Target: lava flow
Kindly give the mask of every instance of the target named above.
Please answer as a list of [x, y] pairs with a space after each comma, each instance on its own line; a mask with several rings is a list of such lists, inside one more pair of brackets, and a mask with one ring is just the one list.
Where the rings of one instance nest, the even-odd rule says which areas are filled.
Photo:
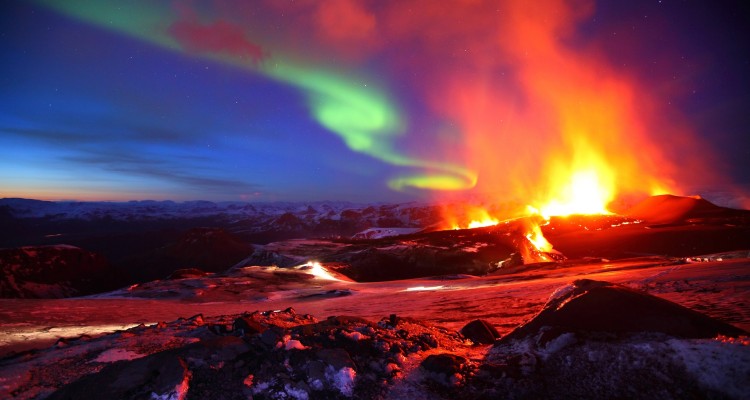
[[[520, 216], [506, 217], [505, 221], [516, 221], [520, 223], [522, 234], [525, 239], [518, 247], [524, 263], [548, 262], [559, 258], [559, 254], [553, 249], [553, 245], [546, 239], [541, 228], [548, 223], [551, 217], [565, 217], [573, 215], [605, 215], [614, 214], [606, 207], [614, 198], [617, 192], [613, 181], [601, 177], [607, 175], [607, 164], [602, 164], [598, 170], [593, 168], [574, 172], [571, 176], [567, 184], [558, 186], [558, 194], [544, 204], [537, 206], [527, 205], [525, 211]], [[480, 207], [474, 207], [466, 206], [463, 216], [464, 224], [455, 222], [458, 218], [451, 216], [451, 225], [453, 229], [470, 229], [498, 225], [502, 217]]]

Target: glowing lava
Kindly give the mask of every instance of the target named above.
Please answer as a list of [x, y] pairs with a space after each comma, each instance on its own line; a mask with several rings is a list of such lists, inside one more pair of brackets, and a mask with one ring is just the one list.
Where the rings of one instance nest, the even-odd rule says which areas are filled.
[[318, 261], [312, 261], [305, 264], [300, 267], [307, 269], [309, 268], [309, 273], [317, 278], [327, 280], [331, 280], [340, 281], [340, 280], [323, 267]]
[[540, 208], [539, 212], [546, 220], [553, 216], [565, 216], [575, 214], [612, 214], [606, 207], [614, 198], [615, 189], [614, 184], [611, 179], [603, 179], [602, 174], [594, 170], [586, 170], [574, 173], [570, 178], [568, 185], [562, 188], [559, 195]]
[[486, 209], [479, 207], [469, 207], [467, 206], [464, 212], [465, 215], [461, 216], [461, 217], [453, 215], [449, 216], [449, 220], [453, 221], [450, 225], [452, 229], [456, 230], [459, 229], [470, 229], [491, 226], [497, 225], [500, 220], [492, 216]]
[[541, 231], [541, 228], [539, 224], [532, 224], [526, 235], [526, 237], [533, 246], [539, 251], [545, 252], [549, 252], [553, 250], [553, 246], [544, 236]]

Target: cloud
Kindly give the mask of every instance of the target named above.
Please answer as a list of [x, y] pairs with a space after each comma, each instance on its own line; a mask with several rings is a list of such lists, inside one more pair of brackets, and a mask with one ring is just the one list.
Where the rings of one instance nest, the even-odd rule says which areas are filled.
[[190, 156], [177, 162], [162, 157], [150, 156], [144, 156], [124, 149], [120, 151], [108, 150], [86, 151], [76, 155], [62, 157], [63, 160], [92, 168], [97, 168], [107, 171], [125, 175], [158, 180], [170, 184], [177, 184], [197, 193], [203, 191], [208, 191], [226, 193], [241, 193], [249, 191], [256, 191], [263, 186], [240, 180], [223, 178], [195, 173], [202, 169], [194, 164], [204, 160]]

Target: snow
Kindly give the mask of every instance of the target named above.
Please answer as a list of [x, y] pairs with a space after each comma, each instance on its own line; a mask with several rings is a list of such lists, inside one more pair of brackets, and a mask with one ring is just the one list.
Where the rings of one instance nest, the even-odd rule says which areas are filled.
[[356, 371], [349, 367], [343, 367], [336, 371], [330, 364], [326, 369], [325, 374], [326, 378], [332, 386], [336, 388], [341, 394], [347, 397], [351, 397], [353, 395], [354, 385], [354, 381], [356, 377]]
[[305, 390], [297, 388], [292, 387], [290, 384], [285, 384], [284, 389], [285, 393], [291, 398], [297, 400], [306, 400], [310, 399], [308, 394]]
[[356, 342], [363, 339], [365, 339], [368, 337], [357, 331], [353, 332], [342, 332], [342, 335], [348, 339], [353, 341]]
[[572, 333], [565, 333], [557, 337], [547, 343], [543, 350], [542, 356], [547, 357], [576, 342], [576, 336]]
[[99, 354], [97, 358], [92, 361], [96, 362], [103, 363], [108, 363], [125, 360], [132, 360], [143, 357], [144, 355], [119, 348], [114, 348], [105, 351]]
[[268, 390], [271, 386], [272, 387], [275, 382], [271, 381], [267, 382], [259, 382], [252, 387], [252, 389], [253, 393], [257, 395], [258, 394]]
[[388, 228], [382, 227], [375, 227], [360, 232], [352, 236], [353, 239], [378, 239], [388, 237], [404, 235], [410, 234], [418, 232], [422, 230], [422, 228], [408, 228], [392, 227]]
[[[567, 284], [569, 285], [562, 286], [556, 289], [550, 296], [548, 302], [550, 303], [558, 301], [565, 298], [575, 290], [575, 285], [571, 284]], [[565, 304], [558, 304], [558, 309]]]
[[291, 339], [286, 342], [284, 348], [285, 346], [285, 350], [304, 350], [310, 348], [308, 347], [303, 345], [299, 340]]
[[[49, 218], [58, 220], [69, 219], [97, 220], [105, 218], [122, 221], [131, 221], [204, 217], [214, 216], [239, 221], [250, 219], [257, 219], [268, 222], [285, 214], [289, 213], [303, 220], [318, 221], [322, 219], [341, 220], [341, 214], [348, 210], [362, 214], [362, 210], [373, 207], [376, 211], [370, 215], [360, 215], [362, 219], [370, 219], [374, 223], [383, 213], [387, 213], [397, 219], [409, 224], [412, 210], [432, 207], [431, 205], [415, 203], [395, 205], [389, 205], [380, 203], [360, 204], [340, 201], [310, 202], [272, 202], [260, 203], [193, 201], [180, 202], [147, 200], [123, 202], [77, 202], [65, 201], [55, 202], [3, 197], [0, 201], [0, 207], [7, 207], [15, 218]], [[385, 228], [381, 234], [389, 235], [396, 234], [400, 235], [414, 232], [414, 227]]]
[[750, 340], [745, 336], [744, 338], [724, 340], [713, 339], [695, 340], [682, 340], [674, 339], [666, 342], [676, 353], [676, 357], [683, 362], [688, 372], [697, 381], [706, 386], [726, 395], [731, 398], [747, 398], [748, 380], [750, 380]]

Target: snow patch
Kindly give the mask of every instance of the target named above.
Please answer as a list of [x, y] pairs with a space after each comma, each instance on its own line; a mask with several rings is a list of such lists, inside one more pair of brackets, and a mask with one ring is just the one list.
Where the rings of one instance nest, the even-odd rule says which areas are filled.
[[360, 232], [352, 236], [352, 239], [379, 239], [383, 238], [410, 234], [418, 232], [422, 230], [422, 228], [377, 228], [370, 228]]
[[290, 385], [291, 384], [286, 384], [284, 388], [285, 393], [291, 398], [297, 400], [308, 400], [309, 396], [308, 392], [303, 389], [296, 388]]
[[330, 384], [346, 397], [351, 397], [355, 386], [354, 382], [356, 375], [356, 371], [349, 367], [344, 367], [336, 371], [332, 366], [328, 366], [325, 371], [325, 375]]
[[344, 331], [343, 333], [342, 331], [342, 335], [348, 339], [356, 342], [360, 340], [365, 339], [368, 337], [359, 332], [348, 332]]
[[145, 355], [118, 348], [114, 348], [101, 352], [93, 362], [105, 363], [109, 363], [114, 362], [125, 360], [132, 360], [140, 358]]
[[288, 341], [287, 341], [285, 345], [285, 350], [290, 350], [294, 349], [299, 350], [304, 350], [310, 348], [306, 346], [304, 346], [299, 340], [295, 340], [293, 339]]
[[725, 340], [708, 339], [686, 340], [673, 339], [667, 342], [676, 353], [676, 357], [682, 360], [689, 374], [704, 386], [723, 393], [732, 398], [745, 398], [750, 392], [750, 348], [750, 340], [745, 337], [737, 339]]
[[544, 348], [544, 350], [541, 355], [546, 358], [551, 355], [576, 342], [576, 338], [574, 333], [564, 333], [548, 342]]

